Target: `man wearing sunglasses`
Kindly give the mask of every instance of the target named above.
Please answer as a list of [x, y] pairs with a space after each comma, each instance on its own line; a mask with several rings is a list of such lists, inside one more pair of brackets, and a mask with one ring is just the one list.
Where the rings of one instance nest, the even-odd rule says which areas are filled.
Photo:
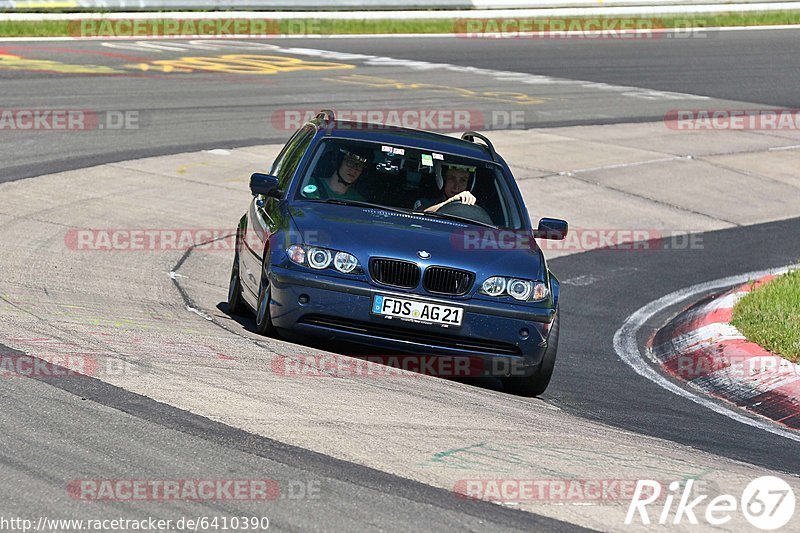
[[355, 184], [364, 173], [371, 159], [371, 151], [364, 149], [349, 149], [339, 148], [339, 163], [333, 173], [327, 178], [314, 177], [304, 189], [304, 196], [312, 198], [329, 198], [359, 201], [367, 201], [355, 188]]

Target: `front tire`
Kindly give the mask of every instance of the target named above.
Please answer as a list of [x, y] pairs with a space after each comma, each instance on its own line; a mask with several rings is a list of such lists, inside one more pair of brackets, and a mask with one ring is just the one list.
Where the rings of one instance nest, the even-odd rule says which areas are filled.
[[544, 393], [547, 388], [552, 377], [555, 364], [558, 347], [559, 331], [559, 317], [557, 312], [548, 340], [548, 345], [539, 367], [533, 375], [524, 377], [508, 377], [502, 379], [505, 391], [523, 396], [530, 397], [535, 397]]
[[228, 295], [229, 314], [241, 316], [248, 314], [248, 308], [243, 300], [241, 292], [242, 288], [239, 272], [239, 259], [238, 248], [237, 248], [231, 270]]
[[268, 278], [266, 272], [266, 264], [262, 262], [261, 280], [259, 286], [256, 313], [256, 332], [261, 335], [268, 336], [275, 336], [277, 332], [272, 322], [269, 306], [270, 298], [270, 288]]

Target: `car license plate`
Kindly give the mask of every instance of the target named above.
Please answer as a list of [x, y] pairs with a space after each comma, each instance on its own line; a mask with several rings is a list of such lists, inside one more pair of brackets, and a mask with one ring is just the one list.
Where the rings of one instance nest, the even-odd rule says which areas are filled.
[[380, 295], [375, 295], [371, 313], [389, 318], [398, 318], [405, 321], [427, 324], [436, 324], [445, 327], [453, 326], [458, 328], [462, 322], [464, 312], [463, 308], [398, 298]]

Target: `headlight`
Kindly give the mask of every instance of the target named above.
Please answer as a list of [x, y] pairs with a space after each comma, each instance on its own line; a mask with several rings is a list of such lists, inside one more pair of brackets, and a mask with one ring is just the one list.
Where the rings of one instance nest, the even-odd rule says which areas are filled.
[[529, 298], [533, 291], [533, 284], [531, 281], [515, 279], [511, 279], [507, 286], [507, 291], [509, 295], [518, 300], [524, 301]]
[[506, 282], [505, 278], [499, 277], [491, 277], [484, 282], [482, 286], [482, 291], [488, 295], [493, 296], [500, 296], [505, 291], [506, 287]]
[[349, 273], [356, 269], [358, 265], [357, 259], [352, 255], [348, 253], [344, 252], [337, 252], [334, 258], [334, 267], [339, 271], [343, 273]]
[[310, 248], [307, 255], [309, 264], [312, 268], [321, 270], [327, 268], [330, 264], [332, 259], [330, 250], [319, 248]]
[[305, 250], [302, 246], [298, 245], [291, 245], [287, 250], [287, 255], [290, 260], [297, 264], [301, 265], [305, 265], [305, 260], [306, 254]]
[[303, 245], [295, 244], [290, 246], [286, 250], [287, 256], [292, 262], [302, 266], [307, 266], [317, 270], [323, 270], [330, 267], [334, 267], [338, 272], [346, 274], [358, 274], [362, 273], [359, 263], [355, 256], [346, 252], [339, 251], [318, 247], [308, 247]]
[[493, 276], [484, 281], [479, 292], [491, 296], [499, 296], [508, 295], [520, 301], [538, 301], [546, 299], [550, 293], [547, 285], [543, 282], [512, 278], [506, 278], [498, 276]]

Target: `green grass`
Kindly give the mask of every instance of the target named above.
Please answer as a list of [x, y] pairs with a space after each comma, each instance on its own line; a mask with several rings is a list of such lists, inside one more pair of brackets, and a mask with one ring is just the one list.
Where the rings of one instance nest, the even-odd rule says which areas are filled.
[[796, 270], [777, 278], [765, 285], [751, 292], [739, 301], [734, 308], [732, 323], [751, 341], [774, 353], [781, 355], [795, 362], [800, 362], [800, 270]]
[[[383, 20], [334, 20], [306, 19], [293, 21], [270, 21], [268, 33], [298, 35], [337, 35], [386, 33], [390, 34], [409, 33], [464, 33], [465, 28], [465, 19]], [[670, 28], [767, 25], [800, 24], [800, 11], [778, 11], [772, 12], [737, 13], [724, 13], [713, 15], [650, 17], [627, 17], [623, 18], [611, 17], [567, 17], [567, 21], [588, 20], [618, 20], [625, 21], [648, 20], [658, 21], [657, 27]], [[76, 36], [76, 23], [68, 21], [0, 21], [0, 37], [24, 37]], [[521, 28], [525, 26], [524, 20], [543, 20], [541, 19], [518, 19]], [[220, 13], [215, 19], [226, 19], [226, 13]], [[79, 13], [74, 13], [76, 21], [83, 16]], [[235, 19], [236, 15], [232, 13], [228, 16]], [[108, 32], [100, 35], [109, 36]], [[552, 21], [560, 20], [553, 17]]]

